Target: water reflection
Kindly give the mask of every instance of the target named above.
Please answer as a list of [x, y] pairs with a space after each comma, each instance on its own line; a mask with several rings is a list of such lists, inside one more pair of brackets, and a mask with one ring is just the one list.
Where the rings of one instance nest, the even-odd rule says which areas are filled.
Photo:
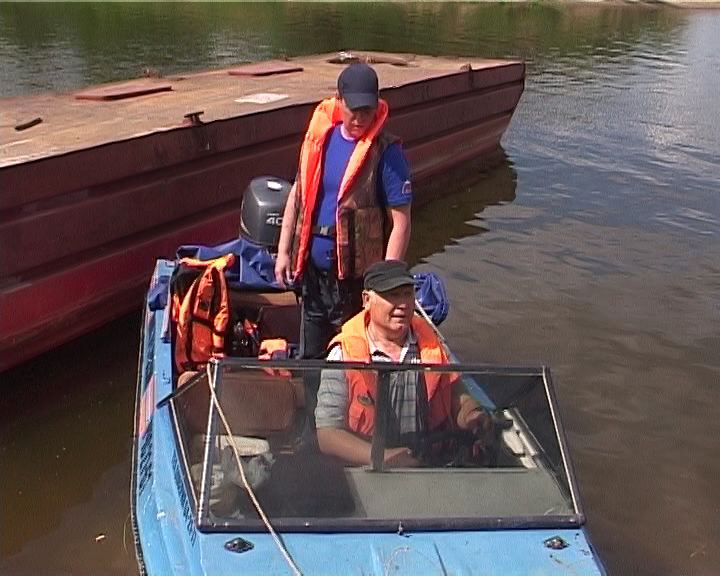
[[481, 233], [486, 231], [481, 214], [486, 207], [513, 202], [516, 192], [517, 175], [509, 158], [503, 150], [499, 150], [496, 157], [489, 162], [477, 163], [472, 162], [455, 170], [452, 174], [436, 180], [416, 192], [418, 199], [429, 198], [433, 199], [413, 210], [413, 232], [407, 258], [411, 265], [419, 262], [431, 255], [442, 252], [446, 246], [464, 237]]
[[[122, 545], [122, 533], [115, 528], [123, 523], [129, 509], [128, 489], [130, 448], [132, 439], [133, 390], [138, 346], [139, 314], [134, 314], [16, 368], [2, 373], [3, 400], [0, 404], [0, 491], [3, 504], [1, 552], [4, 558], [20, 553], [25, 545], [55, 531], [64, 545], [52, 553], [59, 556], [68, 555], [68, 542], [76, 542], [80, 551], [90, 551], [95, 535], [112, 533], [111, 544]], [[45, 554], [38, 556], [36, 550], [12, 561], [10, 565], [19, 566], [34, 558], [41, 563], [36, 567], [57, 574], [61, 564], [43, 565]], [[107, 491], [104, 478], [119, 464], [121, 470], [111, 475], [116, 486], [120, 480], [121, 493]], [[15, 574], [8, 567], [4, 574]]]
[[226, 66], [273, 57], [335, 51], [346, 48], [465, 56], [518, 57], [527, 61], [530, 71], [543, 71], [574, 82], [592, 77], [591, 70], [605, 61], [611, 64], [638, 43], [652, 47], [655, 54], [662, 54], [681, 40], [686, 18], [681, 11], [656, 9], [645, 6], [564, 6], [537, 4], [381, 3], [289, 3], [174, 3], [170, 6], [162, 3], [1, 3], [0, 10], [0, 96], [7, 96], [49, 90], [68, 90], [92, 83], [140, 77], [144, 68], [153, 68], [165, 75], [202, 68]]

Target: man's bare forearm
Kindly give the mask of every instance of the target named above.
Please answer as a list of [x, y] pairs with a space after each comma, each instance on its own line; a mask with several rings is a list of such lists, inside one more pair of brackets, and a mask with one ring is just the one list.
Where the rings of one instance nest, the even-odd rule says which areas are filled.
[[409, 204], [404, 206], [388, 208], [388, 213], [392, 226], [387, 245], [385, 258], [388, 260], [404, 260], [410, 240], [411, 228], [411, 208]]
[[[371, 444], [359, 438], [347, 430], [336, 428], [317, 428], [317, 434], [318, 444], [322, 452], [328, 455], [334, 456], [352, 465], [361, 466], [371, 464]], [[395, 448], [386, 448], [383, 457], [385, 465], [389, 467], [414, 467], [420, 465], [420, 461], [413, 456], [410, 447], [397, 447]]]
[[356, 465], [366, 465], [370, 464], [371, 458], [371, 445], [348, 431], [338, 428], [318, 428], [317, 433], [318, 445], [323, 453], [337, 457], [349, 463]]
[[281, 230], [278, 246], [278, 253], [286, 256], [290, 254], [291, 247], [298, 214], [298, 210], [296, 198], [296, 186], [294, 183], [289, 193], [283, 215]]

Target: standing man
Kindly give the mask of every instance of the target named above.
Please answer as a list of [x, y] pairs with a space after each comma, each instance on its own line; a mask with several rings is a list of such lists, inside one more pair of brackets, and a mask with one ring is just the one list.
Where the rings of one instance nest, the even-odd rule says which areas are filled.
[[[303, 358], [318, 358], [324, 356], [329, 341], [339, 330], [343, 322], [361, 309], [362, 276], [368, 266], [384, 259], [404, 259], [410, 237], [412, 192], [408, 164], [399, 141], [383, 130], [388, 114], [388, 104], [378, 97], [378, 77], [368, 64], [358, 63], [347, 67], [339, 74], [336, 95], [321, 102], [314, 111], [303, 142], [297, 175], [285, 208], [275, 269], [276, 279], [281, 286], [297, 285], [302, 287], [302, 315], [301, 354]], [[306, 379], [306, 407], [311, 419], [314, 412], [318, 378]]]

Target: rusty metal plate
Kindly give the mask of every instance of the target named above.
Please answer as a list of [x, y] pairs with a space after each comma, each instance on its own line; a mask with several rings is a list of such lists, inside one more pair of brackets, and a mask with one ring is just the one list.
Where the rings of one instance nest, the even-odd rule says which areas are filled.
[[297, 65], [279, 62], [263, 62], [255, 64], [250, 64], [228, 70], [228, 74], [235, 76], [265, 76], [290, 73], [303, 71], [303, 67]]
[[172, 85], [169, 83], [162, 83], [143, 80], [138, 80], [110, 86], [103, 86], [80, 92], [75, 94], [75, 99], [102, 101], [125, 99], [150, 94], [172, 90]]

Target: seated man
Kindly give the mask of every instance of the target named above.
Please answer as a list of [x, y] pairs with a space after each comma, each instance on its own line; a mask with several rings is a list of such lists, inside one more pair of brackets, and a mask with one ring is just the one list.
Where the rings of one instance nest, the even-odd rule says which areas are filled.
[[[415, 295], [413, 278], [404, 262], [389, 260], [370, 265], [364, 276], [363, 310], [344, 324], [340, 333], [330, 343], [328, 361], [344, 361], [416, 363], [448, 363], [449, 359], [443, 345], [428, 322], [414, 314]], [[467, 392], [462, 382], [446, 373], [421, 373], [409, 371], [392, 373], [390, 377], [390, 415], [386, 438], [385, 464], [390, 467], [417, 466], [421, 464], [414, 449], [422, 435], [446, 429], [457, 429], [487, 433], [492, 425], [490, 417]], [[316, 410], [317, 437], [320, 450], [354, 465], [366, 465], [371, 463], [371, 444], [369, 440], [374, 428], [377, 377], [375, 372], [324, 370], [321, 377]]]

